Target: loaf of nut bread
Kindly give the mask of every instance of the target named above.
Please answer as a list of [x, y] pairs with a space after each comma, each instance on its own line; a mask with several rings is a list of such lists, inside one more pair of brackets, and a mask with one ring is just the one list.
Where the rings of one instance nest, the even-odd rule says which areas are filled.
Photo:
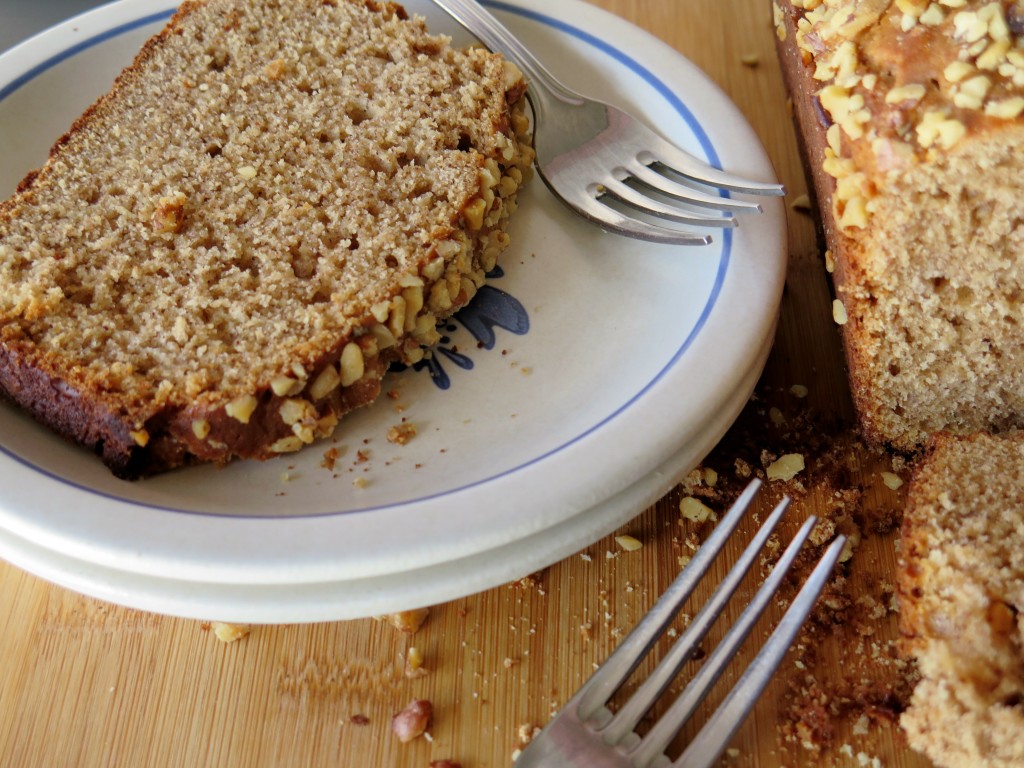
[[904, 519], [899, 572], [900, 619], [909, 652], [917, 661], [922, 677], [901, 720], [911, 746], [945, 768], [1017, 768], [1024, 764], [1024, 507], [1024, 432], [1015, 432], [999, 438], [983, 433], [965, 437], [939, 436], [911, 482]]
[[508, 243], [506, 224], [532, 163], [523, 100], [525, 84], [517, 68], [480, 48], [457, 50], [397, 4], [362, 0], [186, 0], [161, 33], [149, 41], [107, 93], [59, 139], [43, 169], [30, 174], [0, 209], [0, 390], [40, 421], [96, 452], [118, 477], [135, 478], [188, 463], [271, 458], [329, 435], [345, 412], [374, 400], [390, 362], [416, 362], [437, 338], [436, 323], [469, 301]]
[[944, 430], [960, 433], [1024, 425], [1024, 334], [1020, 333], [1024, 291], [1024, 2], [1013, 0], [773, 0], [777, 44], [824, 233], [827, 267], [834, 270], [834, 318], [840, 323], [852, 392], [864, 436], [873, 442], [910, 452], [919, 449], [933, 432]]

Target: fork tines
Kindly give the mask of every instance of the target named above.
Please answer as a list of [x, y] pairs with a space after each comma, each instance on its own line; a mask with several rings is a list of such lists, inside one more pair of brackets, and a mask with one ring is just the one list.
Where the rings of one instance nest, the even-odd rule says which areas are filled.
[[817, 520], [812, 515], [804, 522], [752, 600], [680, 694], [641, 738], [634, 730], [639, 722], [675, 679], [684, 664], [690, 660], [755, 561], [786, 510], [790, 500], [784, 498], [771, 513], [722, 582], [648, 678], [614, 714], [607, 708], [608, 701], [636, 668], [669, 625], [722, 550], [760, 489], [759, 480], [749, 485], [687, 565], [645, 617], [563, 710], [623, 760], [607, 765], [696, 767], [713, 765], [756, 702], [797, 635], [829, 577], [846, 541], [841, 535], [831, 543], [766, 643], [719, 707], [676, 761], [670, 763], [663, 753], [713, 687], [779, 589]]

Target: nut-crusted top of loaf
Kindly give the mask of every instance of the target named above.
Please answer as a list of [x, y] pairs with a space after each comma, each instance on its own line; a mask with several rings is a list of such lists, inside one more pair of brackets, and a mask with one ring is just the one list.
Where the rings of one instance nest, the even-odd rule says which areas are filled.
[[[835, 161], [826, 170], [837, 179], [847, 178], [852, 164], [842, 162], [842, 156], [856, 155], [855, 168], [867, 176], [905, 169], [915, 164], [933, 162], [959, 145], [989, 131], [997, 131], [1024, 115], [1024, 1], [1006, 0], [793, 0], [792, 5], [801, 14], [796, 24], [795, 43], [813, 68], [813, 77], [820, 85], [815, 94], [830, 122], [829, 139]], [[846, 231], [863, 227], [871, 198], [880, 191], [862, 183], [863, 179], [846, 180], [854, 189], [840, 191], [839, 225]]]
[[[464, 303], [507, 240], [502, 230], [530, 159], [513, 107], [525, 89], [518, 71], [483, 49], [456, 50], [397, 5], [369, 0], [188, 0], [117, 81], [56, 145], [45, 168], [24, 180], [16, 196], [0, 206], [0, 334], [3, 389], [38, 416], [101, 451], [110, 463], [133, 475], [103, 442], [132, 437], [136, 454], [176, 419], [206, 444], [162, 446], [155, 466], [183, 462], [186, 453], [217, 461], [235, 455], [268, 455], [267, 445], [288, 435], [289, 428], [260, 413], [279, 408], [282, 396], [313, 403], [321, 429], [356, 402], [323, 407], [301, 389], [329, 364], [339, 370], [345, 345], [359, 340], [364, 359], [386, 346], [401, 350], [405, 332], [429, 339], [420, 300], [408, 322], [392, 322], [384, 344], [370, 332], [375, 324], [387, 328], [403, 291], [446, 283], [430, 322]], [[219, 434], [202, 423], [234, 401], [235, 422], [258, 424], [263, 435]], [[53, 415], [74, 405], [42, 402], [45, 380], [89, 403], [78, 415]], [[108, 434], [83, 436], [89, 421], [110, 418]], [[381, 370], [363, 359], [353, 373]]]
[[912, 746], [942, 766], [1004, 767], [1024, 765], [1024, 743], [1019, 736], [1024, 728], [1024, 433], [1016, 432], [999, 437], [981, 433], [966, 437], [937, 436], [927, 460], [918, 468], [909, 492], [903, 530], [899, 581], [901, 600], [901, 628], [908, 637], [908, 647], [917, 660], [923, 677], [902, 720]]

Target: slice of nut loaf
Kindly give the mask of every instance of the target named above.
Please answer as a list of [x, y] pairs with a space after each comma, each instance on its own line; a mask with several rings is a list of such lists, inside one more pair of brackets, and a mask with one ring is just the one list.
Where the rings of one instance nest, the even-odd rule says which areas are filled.
[[910, 452], [923, 448], [932, 432], [966, 433], [1024, 427], [1024, 336], [1019, 332], [1024, 286], [1024, 49], [1024, 2], [1010, 0], [773, 0], [779, 51], [791, 95], [807, 169], [816, 194], [837, 296], [833, 314], [842, 331], [851, 388], [863, 433], [870, 441]]
[[1024, 538], [1024, 431], [997, 437], [982, 433], [967, 437], [938, 436], [926, 460], [919, 466], [909, 492], [903, 527], [899, 581], [902, 625], [909, 651], [918, 661], [922, 678], [901, 721], [912, 747], [946, 768], [1007, 768], [1024, 765]]
[[352, 0], [187, 0], [162, 33], [150, 40], [108, 93], [86, 112], [56, 144], [46, 165], [25, 179], [12, 199], [0, 204], [0, 390], [52, 428], [94, 450], [117, 475], [132, 478], [196, 461], [225, 462], [235, 457], [265, 458], [293, 450], [331, 433], [343, 413], [374, 400], [391, 361], [416, 362], [437, 338], [435, 323], [468, 302], [508, 242], [505, 226], [532, 161], [523, 106], [524, 80], [516, 68], [482, 49], [455, 49], [394, 3]]

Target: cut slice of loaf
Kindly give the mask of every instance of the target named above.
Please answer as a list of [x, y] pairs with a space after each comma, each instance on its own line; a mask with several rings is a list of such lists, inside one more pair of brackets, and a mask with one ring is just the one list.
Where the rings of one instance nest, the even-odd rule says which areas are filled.
[[865, 438], [909, 453], [923, 447], [933, 431], [966, 433], [1024, 427], [1024, 335], [1020, 331], [1024, 283], [1024, 56], [1024, 3], [1007, 0], [773, 0], [779, 51], [792, 100], [807, 170], [816, 193], [836, 294], [834, 316], [841, 326], [853, 397]]
[[438, 336], [434, 325], [470, 300], [509, 241], [505, 228], [521, 184], [532, 173], [522, 75], [514, 66], [479, 48], [457, 50], [395, 4], [360, 0], [189, 0], [94, 106], [57, 142], [45, 167], [25, 178], [14, 197], [0, 205], [0, 390], [52, 428], [97, 452], [117, 475], [132, 478], [196, 461], [225, 462], [235, 457], [269, 458], [328, 436], [345, 412], [374, 400], [390, 362], [415, 362]]
[[900, 570], [901, 624], [910, 653], [917, 659], [922, 678], [901, 721], [912, 747], [946, 768], [1007, 768], [1024, 765], [1024, 538], [1024, 431], [997, 437], [982, 433], [967, 437], [938, 436], [926, 460], [919, 466], [909, 491], [903, 527]]

